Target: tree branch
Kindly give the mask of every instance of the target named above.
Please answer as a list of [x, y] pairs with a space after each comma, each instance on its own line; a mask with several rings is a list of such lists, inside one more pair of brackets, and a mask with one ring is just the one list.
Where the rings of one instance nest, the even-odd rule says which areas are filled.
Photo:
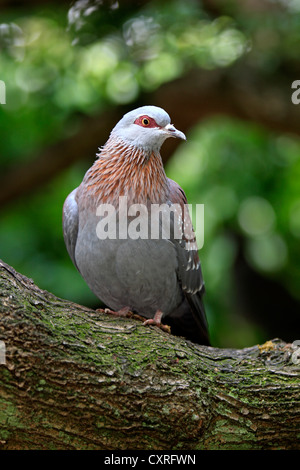
[[144, 327], [140, 321], [133, 319], [119, 319], [80, 306], [58, 298], [34, 285], [33, 281], [19, 274], [7, 264], [0, 262], [0, 338], [6, 345], [6, 364], [0, 365], [0, 449], [105, 449], [109, 450], [136, 449], [168, 450], [223, 449], [295, 449], [300, 447], [296, 437], [299, 427], [299, 366], [292, 361], [293, 348], [282, 341], [278, 340], [240, 350], [203, 347], [163, 332], [155, 327]]

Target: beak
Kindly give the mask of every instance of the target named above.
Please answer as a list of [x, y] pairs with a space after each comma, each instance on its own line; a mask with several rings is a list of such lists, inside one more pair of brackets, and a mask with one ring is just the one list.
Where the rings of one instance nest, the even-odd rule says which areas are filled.
[[184, 133], [176, 129], [174, 125], [172, 124], [167, 124], [164, 129], [165, 129], [170, 137], [179, 138], [183, 140], [186, 140], [186, 137]]

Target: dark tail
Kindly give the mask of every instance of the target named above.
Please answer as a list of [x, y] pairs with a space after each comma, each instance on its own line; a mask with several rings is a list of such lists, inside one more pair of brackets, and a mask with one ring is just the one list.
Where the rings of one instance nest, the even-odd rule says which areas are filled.
[[170, 314], [164, 318], [163, 322], [171, 327], [171, 333], [178, 336], [182, 336], [198, 344], [210, 346], [210, 342], [207, 321], [201, 293], [195, 294], [186, 294], [186, 297], [180, 306]]

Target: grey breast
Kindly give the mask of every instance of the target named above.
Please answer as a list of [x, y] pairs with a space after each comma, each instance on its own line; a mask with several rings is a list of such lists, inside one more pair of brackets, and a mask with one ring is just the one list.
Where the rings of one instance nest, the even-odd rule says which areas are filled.
[[100, 239], [97, 233], [97, 226], [100, 218], [91, 213], [87, 219], [80, 222], [75, 254], [76, 263], [80, 272], [93, 292], [107, 305], [115, 311], [127, 306], [146, 317], [152, 318], [157, 309], [161, 309], [164, 314], [168, 314], [182, 302], [182, 294], [177, 277], [177, 255], [173, 244], [167, 239], [133, 239], [129, 237], [122, 239]]

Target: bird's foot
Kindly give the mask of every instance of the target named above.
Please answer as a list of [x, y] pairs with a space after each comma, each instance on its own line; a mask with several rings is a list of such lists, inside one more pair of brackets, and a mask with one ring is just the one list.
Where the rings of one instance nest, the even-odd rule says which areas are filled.
[[159, 310], [157, 310], [154, 316], [154, 318], [145, 320], [145, 318], [137, 314], [132, 312], [129, 307], [124, 307], [118, 311], [114, 311], [108, 308], [102, 309], [100, 308], [96, 310], [97, 312], [104, 313], [120, 317], [127, 317], [136, 319], [142, 321], [144, 326], [151, 325], [159, 327], [162, 330], [166, 332], [171, 333], [171, 329], [170, 326], [162, 324], [161, 321], [163, 314], [164, 313]]
[[149, 325], [153, 325], [158, 327], [164, 331], [171, 333], [171, 330], [170, 326], [162, 324], [161, 321], [163, 314], [163, 312], [159, 310], [157, 310], [154, 316], [155, 317], [151, 319], [147, 319], [143, 324], [145, 326]]
[[101, 313], [105, 313], [116, 316], [121, 317], [133, 318], [144, 322], [145, 318], [137, 314], [132, 312], [130, 309], [130, 307], [123, 307], [123, 308], [117, 311], [114, 311], [108, 308], [102, 309], [97, 309], [96, 311]]
[[108, 308], [102, 309], [100, 308], [96, 310], [97, 312], [104, 313], [121, 317], [126, 317], [131, 315], [132, 313], [129, 307], [123, 307], [123, 308], [117, 311], [114, 311]]

